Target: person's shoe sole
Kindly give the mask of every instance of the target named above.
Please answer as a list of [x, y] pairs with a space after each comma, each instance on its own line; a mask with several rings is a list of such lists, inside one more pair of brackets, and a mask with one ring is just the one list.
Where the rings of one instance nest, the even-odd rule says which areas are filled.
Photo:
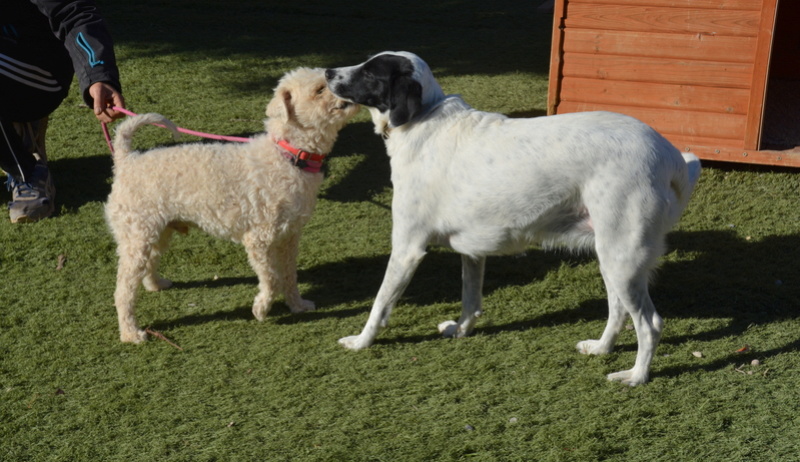
[[53, 214], [54, 210], [54, 205], [51, 201], [50, 207], [42, 214], [38, 217], [34, 217], [29, 214], [22, 214], [18, 216], [14, 216], [14, 210], [10, 210], [10, 219], [11, 223], [33, 223], [49, 217]]

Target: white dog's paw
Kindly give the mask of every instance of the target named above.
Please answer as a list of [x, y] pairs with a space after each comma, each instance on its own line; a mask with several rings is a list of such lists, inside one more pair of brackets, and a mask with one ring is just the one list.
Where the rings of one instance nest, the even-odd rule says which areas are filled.
[[150, 292], [154, 292], [170, 288], [173, 284], [171, 280], [163, 278], [157, 278], [153, 279], [144, 279], [143, 282], [144, 289]]
[[629, 369], [631, 370], [627, 370], [609, 374], [607, 376], [608, 381], [615, 381], [620, 382], [625, 385], [631, 386], [631, 387], [643, 384], [647, 382], [648, 378], [647, 374], [635, 373], [634, 369]]
[[438, 330], [444, 337], [448, 338], [452, 338], [463, 337], [463, 335], [459, 335], [459, 326], [457, 322], [450, 320], [438, 324]]
[[299, 306], [294, 306], [290, 307], [290, 311], [296, 314], [315, 310], [315, 303], [309, 300], [301, 299]]
[[253, 305], [252, 312], [257, 321], [264, 321], [266, 318], [271, 306], [258, 303]]
[[611, 352], [611, 348], [606, 347], [598, 340], [585, 340], [580, 342], [576, 345], [577, 349], [580, 353], [585, 354], [596, 355], [607, 354]]
[[357, 351], [369, 347], [370, 343], [363, 340], [359, 334], [355, 336], [351, 336], [340, 338], [338, 341], [338, 343], [347, 349]]
[[255, 298], [252, 308], [252, 312], [255, 318], [259, 321], [264, 321], [272, 307], [273, 298], [271, 292], [265, 291], [261, 291]]
[[147, 334], [145, 331], [138, 329], [125, 332], [121, 332], [120, 337], [121, 342], [138, 344], [144, 342], [147, 338]]

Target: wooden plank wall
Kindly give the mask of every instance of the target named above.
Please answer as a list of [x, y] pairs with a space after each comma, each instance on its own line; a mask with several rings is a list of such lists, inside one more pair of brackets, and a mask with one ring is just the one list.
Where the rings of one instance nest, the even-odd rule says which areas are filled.
[[[762, 30], [762, 0], [559, 0], [554, 36], [555, 69], [551, 69], [551, 80], [557, 76], [557, 97], [550, 96], [548, 113], [566, 113], [601, 109], [629, 114], [651, 125], [678, 146], [703, 146], [716, 150], [743, 150], [748, 135], [751, 149], [756, 149], [761, 114], [751, 114], [754, 105], [759, 106], [761, 102], [752, 100], [755, 66], [763, 66], [764, 57], [759, 55], [759, 34]], [[755, 91], [763, 98], [763, 87]], [[748, 115], [759, 119], [748, 121]]]

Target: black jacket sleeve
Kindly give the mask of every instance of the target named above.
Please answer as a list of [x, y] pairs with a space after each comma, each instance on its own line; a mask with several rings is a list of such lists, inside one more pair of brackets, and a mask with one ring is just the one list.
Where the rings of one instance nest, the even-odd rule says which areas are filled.
[[105, 22], [100, 15], [95, 3], [91, 0], [29, 0], [47, 17], [51, 29], [57, 38], [63, 42], [71, 58], [84, 100], [88, 106], [93, 107], [93, 101], [87, 90], [95, 82], [106, 82], [121, 92], [122, 91], [111, 37]]

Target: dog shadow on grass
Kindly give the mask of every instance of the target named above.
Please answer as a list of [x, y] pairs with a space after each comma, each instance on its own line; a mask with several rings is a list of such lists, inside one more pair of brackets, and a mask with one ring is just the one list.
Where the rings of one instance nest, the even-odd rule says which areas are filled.
[[69, 210], [76, 210], [87, 203], [92, 202], [105, 202], [111, 190], [111, 184], [109, 180], [112, 174], [112, 161], [110, 155], [72, 158], [51, 159], [48, 164], [52, 173], [57, 192], [56, 205], [58, 210], [63, 207]]
[[[657, 310], [667, 324], [660, 344], [678, 346], [693, 342], [706, 342], [742, 336], [749, 328], [797, 318], [797, 310], [800, 305], [800, 267], [795, 263], [800, 251], [800, 235], [774, 236], [751, 242], [732, 231], [673, 232], [668, 238], [670, 250], [677, 250], [680, 254], [697, 256], [662, 263], [649, 290]], [[577, 308], [544, 314], [524, 321], [475, 329], [485, 334], [494, 334], [538, 327], [572, 323], [581, 320], [607, 320], [607, 299], [591, 299], [583, 302]], [[695, 370], [715, 371], [757, 359], [763, 359], [800, 348], [800, 338], [777, 348], [761, 349], [751, 344], [745, 352], [732, 351], [714, 361], [656, 370], [654, 376], [676, 376]], [[692, 332], [678, 332], [670, 330], [670, 319], [717, 319], [725, 321], [722, 327]], [[635, 338], [617, 345], [615, 351], [636, 351], [637, 345]]]
[[[365, 258], [349, 258], [304, 269], [298, 270], [298, 282], [312, 286], [301, 292], [302, 297], [314, 301], [318, 310], [299, 314], [290, 314], [289, 308], [280, 300], [274, 303], [269, 315], [275, 324], [292, 324], [312, 322], [327, 318], [345, 318], [363, 315], [368, 312], [380, 286], [389, 257], [385, 255]], [[461, 294], [461, 260], [458, 254], [445, 250], [431, 249], [417, 270], [399, 305], [425, 306], [440, 303], [459, 303]], [[564, 263], [564, 256], [556, 253], [533, 250], [524, 256], [502, 257], [490, 260], [491, 270], [487, 271], [484, 287], [486, 294], [507, 286], [522, 286], [541, 278]], [[208, 313], [194, 314], [164, 322], [156, 321], [151, 327], [160, 329], [225, 320], [246, 320], [253, 319], [250, 305]], [[258, 279], [254, 276], [240, 277], [222, 277], [216, 280], [176, 281], [170, 290], [212, 289], [244, 285], [252, 287], [253, 297], [257, 292]], [[576, 264], [588, 261], [590, 257], [569, 257]], [[329, 310], [325, 307], [348, 305], [352, 308]], [[412, 341], [410, 338], [397, 341]]]
[[342, 129], [338, 137], [331, 156], [334, 162], [338, 159], [363, 154], [365, 158], [349, 170], [341, 178], [327, 175], [319, 198], [337, 202], [359, 202], [367, 200], [391, 185], [389, 160], [382, 139], [374, 133], [372, 122], [354, 122]]
[[[707, 342], [740, 336], [753, 327], [797, 318], [797, 310], [800, 304], [800, 265], [795, 264], [800, 251], [800, 235], [773, 236], [753, 241], [727, 230], [673, 232], [668, 238], [670, 251], [677, 251], [678, 258], [661, 264], [651, 288], [651, 296], [667, 327], [660, 344], [678, 346], [693, 342]], [[310, 294], [327, 306], [367, 298], [367, 307], [341, 311], [310, 313], [308, 317], [284, 317], [279, 323], [304, 322], [327, 316], [345, 317], [366, 313], [380, 284], [387, 259], [347, 260], [306, 270], [302, 276], [315, 285]], [[426, 256], [400, 303], [420, 305], [460, 302], [460, 258], [451, 252], [435, 251]], [[523, 257], [501, 257], [487, 261], [487, 276], [484, 288], [485, 295], [507, 286], [522, 286], [543, 278], [566, 261], [579, 265], [591, 261], [592, 257], [566, 257], [562, 254], [533, 250]], [[476, 327], [476, 332], [487, 335], [586, 321], [606, 321], [608, 302], [604, 299], [587, 299], [574, 309], [558, 310], [513, 323]], [[757, 358], [762, 360], [800, 347], [799, 338], [778, 347], [763, 349], [753, 344], [745, 353], [734, 351], [714, 361], [656, 370], [658, 376], [676, 376], [695, 370], [719, 370]], [[686, 332], [670, 331], [670, 319], [722, 320], [722, 327]], [[439, 334], [380, 339], [378, 343], [413, 343], [437, 339]], [[637, 342], [633, 339], [619, 344], [615, 351], [636, 351]], [[354, 276], [352, 268], [361, 268]], [[349, 286], [347, 291], [335, 289]]]
[[[677, 332], [666, 329], [662, 344], [679, 345], [695, 341], [703, 342], [740, 337], [753, 327], [767, 325], [797, 318], [800, 305], [800, 265], [796, 264], [800, 251], [800, 234], [784, 236], [771, 236], [755, 241], [740, 237], [736, 232], [722, 231], [680, 232], [671, 235], [670, 243], [680, 251], [698, 253], [698, 257], [664, 265], [654, 285], [653, 296], [657, 308], [668, 324], [671, 318], [719, 319], [726, 321], [722, 327], [698, 332]], [[734, 351], [709, 363], [667, 368], [655, 372], [661, 376], [677, 376], [693, 370], [713, 371], [752, 361], [757, 358], [762, 360], [784, 352], [795, 351], [800, 345], [800, 338], [778, 347], [763, 349], [751, 343], [745, 352]]]
[[[661, 344], [677, 346], [696, 341], [706, 342], [743, 335], [749, 328], [796, 318], [800, 299], [800, 266], [794, 262], [800, 251], [800, 235], [768, 237], [758, 241], [743, 239], [732, 231], [680, 231], [669, 235], [669, 249], [677, 251], [679, 258], [664, 262], [659, 269], [650, 292], [658, 311], [667, 323]], [[292, 316], [283, 302], [276, 303], [270, 314], [279, 325], [313, 322], [328, 318], [346, 318], [366, 315], [380, 286], [389, 256], [377, 256], [366, 258], [351, 258], [299, 270], [299, 281], [311, 285], [301, 295], [316, 302], [319, 310]], [[460, 304], [461, 284], [461, 262], [458, 254], [432, 248], [419, 267], [399, 304], [423, 306], [442, 303]], [[523, 286], [542, 279], [565, 263], [579, 265], [588, 263], [593, 257], [566, 256], [562, 253], [530, 250], [527, 255], [489, 258], [484, 289], [485, 295], [508, 286]], [[606, 321], [608, 302], [604, 299], [587, 299], [574, 309], [563, 309], [515, 322], [476, 327], [476, 332], [487, 335], [588, 321]], [[717, 370], [755, 358], [762, 359], [799, 348], [798, 340], [776, 348], [761, 350], [754, 344], [746, 354], [732, 353], [715, 361], [657, 370], [655, 374], [661, 376], [676, 376], [695, 370]], [[154, 328], [196, 324], [228, 319], [252, 319], [249, 305], [230, 310], [186, 316], [166, 323], [155, 323]], [[204, 281], [175, 283], [177, 289], [222, 287], [243, 284], [252, 286], [255, 295], [257, 279], [253, 276]], [[722, 327], [690, 332], [670, 331], [670, 319], [717, 319], [725, 321]], [[441, 338], [433, 331], [430, 335], [378, 338], [377, 343], [416, 343]], [[620, 342], [615, 351], [635, 351], [637, 347], [635, 339]], [[349, 308], [330, 310], [325, 307], [349, 304]]]

